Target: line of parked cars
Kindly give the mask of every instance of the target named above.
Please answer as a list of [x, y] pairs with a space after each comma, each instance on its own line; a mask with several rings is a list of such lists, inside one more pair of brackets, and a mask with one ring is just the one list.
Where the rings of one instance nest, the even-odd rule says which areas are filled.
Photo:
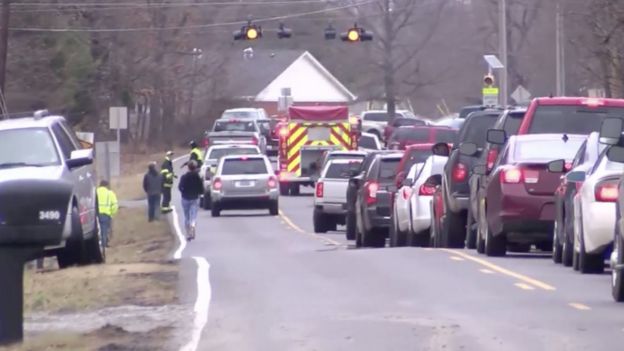
[[[554, 262], [569, 266], [582, 273], [602, 273], [607, 265], [611, 267], [612, 295], [616, 301], [624, 301], [624, 192], [624, 139], [622, 135], [624, 116], [624, 100], [610, 99], [560, 97], [535, 98], [526, 108], [467, 107], [458, 117], [432, 122], [395, 127], [394, 138], [410, 129], [427, 136], [403, 139], [405, 143], [395, 142], [392, 135], [385, 139], [390, 150], [369, 150], [366, 155], [326, 162], [315, 193], [314, 226], [316, 232], [334, 230], [337, 224], [346, 224], [346, 237], [358, 247], [385, 247], [387, 238], [390, 246], [422, 246], [475, 249], [478, 253], [490, 256], [502, 256], [510, 252], [538, 251], [551, 253]], [[454, 131], [453, 139], [432, 137], [444, 130]], [[367, 133], [365, 122], [362, 130]]]

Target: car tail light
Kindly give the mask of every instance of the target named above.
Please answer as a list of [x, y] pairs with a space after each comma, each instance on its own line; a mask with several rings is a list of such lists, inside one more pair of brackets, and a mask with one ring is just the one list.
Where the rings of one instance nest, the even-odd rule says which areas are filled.
[[324, 196], [324, 183], [322, 182], [317, 182], [316, 185], [315, 191], [316, 197], [321, 198]]
[[404, 200], [408, 200], [411, 194], [411, 188], [407, 187], [403, 187], [401, 193], [402, 196]]
[[377, 182], [371, 181], [372, 182], [367, 182], [365, 185], [365, 196], [366, 204], [369, 205], [373, 204], [377, 202], [377, 193], [379, 189], [379, 185]]
[[458, 163], [453, 167], [452, 172], [452, 179], [456, 182], [462, 182], [466, 180], [467, 176], [467, 170], [465, 165], [461, 163]]
[[422, 196], [433, 196], [436, 190], [436, 188], [435, 186], [431, 186], [424, 184], [422, 184], [419, 188], [419, 195]]
[[517, 184], [523, 181], [523, 174], [521, 169], [517, 168], [510, 168], [503, 170], [500, 174], [500, 179], [502, 183], [511, 184]]
[[267, 182], [269, 188], [272, 189], [277, 187], [277, 181], [275, 177], [274, 176], [270, 176], [268, 180], [268, 184]]
[[571, 170], [572, 168], [572, 162], [565, 162], [564, 167], [564, 169], [566, 172]]
[[253, 145], [257, 145], [259, 144], [259, 140], [255, 137], [253, 137], [251, 142]]
[[590, 98], [582, 100], [582, 104], [583, 104], [589, 107], [599, 107], [604, 105], [605, 103], [606, 102], [602, 99], [598, 98]]
[[492, 170], [494, 166], [496, 160], [498, 156], [498, 150], [496, 149], [490, 149], [488, 152], [487, 157], [487, 161], [486, 166], [488, 171]]
[[601, 202], [614, 202], [617, 200], [619, 191], [618, 190], [618, 183], [601, 183], [596, 186], [595, 191], [595, 197], [596, 201]]
[[283, 138], [285, 138], [289, 135], [289, 131], [287, 127], [281, 127], [278, 132], [279, 136]]
[[220, 178], [215, 178], [213, 182], [212, 183], [213, 189], [218, 191], [219, 190], [222, 188], [222, 182]]

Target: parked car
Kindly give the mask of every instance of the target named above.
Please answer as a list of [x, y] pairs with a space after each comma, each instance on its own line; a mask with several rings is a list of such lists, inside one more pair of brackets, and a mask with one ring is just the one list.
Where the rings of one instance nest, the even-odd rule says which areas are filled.
[[387, 142], [388, 149], [395, 150], [404, 150], [408, 145], [429, 143], [430, 144], [435, 144], [441, 142], [452, 144], [457, 137], [457, 130], [448, 127], [438, 126], [410, 126], [397, 128]]
[[433, 147], [438, 144], [424, 143], [426, 144], [419, 144], [409, 145], [404, 152], [401, 160], [397, 169], [395, 184], [397, 188], [401, 186], [406, 178], [408, 172], [412, 166], [418, 163], [423, 163], [432, 155], [432, 151]]
[[222, 210], [229, 209], [258, 209], [267, 208], [272, 216], [278, 215], [278, 202], [279, 198], [278, 181], [268, 158], [263, 155], [237, 155], [221, 157], [211, 184], [211, 216], [216, 217], [220, 216]]
[[275, 132], [275, 127], [279, 121], [275, 119], [259, 119], [255, 121], [258, 125], [261, 134], [264, 138], [266, 142], [266, 155], [272, 156], [277, 155], [278, 151], [279, 143], [279, 136]]
[[[553, 262], [560, 263], [567, 267], [572, 266], [573, 262], [574, 224], [574, 199], [583, 182], [576, 179], [571, 179], [562, 176], [554, 196], [555, 206], [555, 218], [553, 232]], [[600, 154], [604, 151], [605, 145], [599, 143], [599, 132], [593, 132], [588, 137], [581, 145], [576, 155], [570, 164], [564, 164], [564, 172], [582, 172], [586, 173], [590, 171], [596, 163]], [[558, 174], [562, 171], [558, 169], [554, 169]]]
[[361, 134], [358, 140], [358, 149], [364, 151], [372, 151], [381, 150], [382, 146], [380, 141], [377, 135], [369, 133], [361, 133]]
[[266, 112], [263, 108], [234, 108], [232, 109], [228, 109], [223, 112], [220, 119], [239, 119], [243, 120], [252, 119], [267, 119], [269, 118]]
[[[610, 257], [611, 277], [611, 287], [613, 299], [618, 302], [624, 302], [624, 217], [623, 213], [624, 209], [624, 175], [618, 180], [618, 195], [615, 205], [616, 209], [615, 214], [615, 224], [613, 236], [614, 240], [612, 253]], [[624, 145], [623, 140], [620, 136], [615, 142], [616, 144], [610, 147], [606, 154], [610, 161], [620, 163], [624, 163]]]
[[357, 170], [352, 170], [349, 179], [346, 194], [347, 202], [346, 225], [346, 240], [356, 240], [356, 206], [355, 206], [359, 190], [364, 183], [366, 173], [377, 156], [381, 154], [386, 154], [390, 152], [386, 150], [381, 150], [379, 151], [373, 151], [368, 153], [365, 157]]
[[[403, 182], [394, 197], [394, 201], [390, 233], [390, 246], [428, 246], [430, 242], [431, 208], [432, 198], [437, 186], [440, 182], [442, 172], [447, 161], [447, 157], [431, 155], [422, 163], [413, 164], [407, 177]], [[439, 179], [434, 181], [435, 176]]]
[[[555, 160], [571, 161], [586, 137], [582, 135], [548, 134], [512, 136], [498, 158], [491, 173], [489, 173], [481, 197], [479, 221], [477, 233], [477, 251], [490, 256], [504, 256], [509, 246], [513, 251], [528, 251], [533, 244], [539, 249], [546, 251], [552, 249], [552, 234], [554, 219], [554, 194], [561, 175], [548, 171], [549, 163]], [[475, 145], [463, 144], [462, 152], [470, 154]], [[476, 173], [487, 173], [484, 165], [475, 168]]]
[[342, 225], [346, 224], [347, 200], [346, 196], [349, 178], [353, 170], [358, 170], [363, 158], [342, 159], [330, 159], [323, 169], [315, 185], [313, 220], [314, 233], [324, 233], [331, 230], [335, 230], [338, 224]]
[[411, 117], [395, 117], [394, 119], [388, 122], [384, 129], [383, 138], [384, 140], [388, 140], [392, 134], [396, 129], [396, 128], [410, 126], [425, 126], [429, 124], [427, 120]]
[[[495, 109], [474, 112], [468, 116], [458, 134], [457, 140], [452, 149], [442, 177], [441, 189], [443, 200], [443, 213], [437, 213], [444, 222], [440, 225], [439, 240], [435, 243], [443, 247], [449, 247], [460, 248], [464, 247], [466, 236], [467, 212], [470, 202], [469, 173], [474, 165], [476, 165], [485, 143], [485, 139], [487, 132], [496, 122], [502, 111]], [[469, 143], [475, 145], [474, 154], [470, 156], [460, 153], [459, 149], [463, 143]], [[443, 150], [446, 155], [448, 151]]]
[[[470, 197], [469, 195], [470, 203], [467, 212], [466, 237], [466, 247], [472, 249], [476, 249], [476, 232], [479, 212], [478, 207], [481, 200], [478, 195], [485, 182], [486, 176], [484, 175], [472, 174], [469, 179]], [[512, 136], [516, 134], [527, 109], [519, 108], [504, 110], [492, 128], [505, 130], [506, 135]], [[485, 164], [487, 170], [491, 171], [500, 151], [501, 145], [489, 143], [485, 143], [483, 150], [479, 154], [477, 164]]]
[[261, 153], [259, 148], [254, 145], [214, 145], [207, 150], [204, 161], [200, 169], [200, 175], [203, 180], [205, 192], [200, 201], [203, 208], [207, 210], [211, 208], [210, 191], [211, 180], [216, 171], [217, 166], [220, 159], [225, 156], [244, 155], [260, 155]]
[[618, 197], [618, 183], [621, 176], [624, 172], [624, 164], [611, 161], [606, 157], [606, 152], [603, 152], [588, 172], [576, 171], [568, 173], [565, 177], [570, 181], [580, 181], [582, 185], [573, 199], [574, 217], [574, 240], [573, 267], [583, 273], [602, 273], [604, 269], [604, 263], [607, 254], [611, 253], [611, 246], [613, 242], [613, 230], [615, 226], [615, 203]]
[[[374, 134], [381, 140], [383, 140], [383, 135], [384, 129], [390, 120], [387, 111], [383, 110], [370, 110], [368, 111], [364, 111], [361, 115], [361, 131], [369, 133]], [[398, 117], [412, 118], [416, 119], [416, 116], [412, 112], [405, 110], [397, 110], [395, 113], [395, 118]]]
[[97, 177], [93, 161], [93, 149], [84, 149], [83, 145], [63, 116], [48, 116], [46, 111], [39, 111], [27, 118], [0, 120], [0, 200], [0, 235], [0, 244], [6, 245], [43, 247], [45, 256], [56, 256], [60, 268], [81, 264], [103, 263], [105, 259], [105, 248], [102, 244], [97, 217], [96, 183]]
[[321, 158], [317, 167], [318, 171], [310, 177], [317, 180], [320, 176], [322, 171], [326, 165], [330, 160], [343, 159], [354, 159], [363, 160], [367, 153], [366, 151], [355, 151], [329, 150], [324, 152]]
[[363, 177], [364, 184], [360, 188], [358, 192], [355, 206], [356, 210], [356, 247], [384, 247], [387, 236], [390, 223], [390, 208], [391, 194], [388, 190], [388, 186], [394, 186], [395, 177], [397, 168], [402, 156], [402, 153], [378, 154], [377, 155]]
[[206, 133], [205, 145], [209, 147], [213, 145], [222, 145], [241, 144], [254, 145], [258, 146], [262, 153], [266, 153], [266, 139], [263, 135], [258, 125], [255, 120], [223, 119], [218, 119], [214, 124], [211, 132]]

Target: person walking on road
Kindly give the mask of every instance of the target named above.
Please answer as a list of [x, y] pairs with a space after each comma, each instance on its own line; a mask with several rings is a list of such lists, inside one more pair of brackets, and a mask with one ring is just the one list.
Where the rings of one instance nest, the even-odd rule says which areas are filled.
[[196, 164], [197, 168], [201, 168], [203, 164], [203, 153], [195, 141], [190, 141], [189, 145], [191, 149], [189, 157], [189, 160], [183, 164], [181, 168], [183, 168], [188, 165], [193, 160]]
[[148, 170], [144, 176], [143, 181], [143, 189], [147, 195], [148, 207], [148, 221], [151, 222], [157, 219], [157, 209], [160, 203], [161, 194], [163, 186], [163, 179], [159, 173], [157, 169], [156, 162], [151, 162], [148, 167]]
[[173, 151], [167, 151], [164, 162], [162, 164], [160, 173], [163, 179], [162, 192], [162, 196], [161, 213], [168, 213], [172, 211], [171, 204], [171, 193], [174, 181], [174, 179], [176, 176], [173, 169], [173, 163], [171, 158], [174, 154]]
[[97, 189], [98, 217], [100, 227], [102, 243], [104, 247], [109, 247], [109, 237], [112, 225], [112, 220], [118, 210], [118, 202], [115, 193], [110, 188], [109, 182], [103, 179]]
[[188, 172], [181, 177], [178, 187], [182, 198], [182, 205], [184, 213], [186, 236], [188, 241], [195, 239], [196, 225], [196, 219], [199, 207], [199, 196], [204, 193], [203, 183], [198, 171], [198, 167], [195, 161], [190, 161], [188, 164]]

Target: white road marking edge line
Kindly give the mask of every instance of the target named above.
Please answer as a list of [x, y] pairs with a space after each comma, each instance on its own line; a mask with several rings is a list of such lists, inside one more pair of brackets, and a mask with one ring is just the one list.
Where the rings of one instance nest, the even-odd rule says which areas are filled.
[[184, 346], [179, 351], [196, 351], [199, 345], [199, 344], [203, 330], [208, 320], [208, 315], [211, 298], [211, 288], [209, 278], [209, 270], [210, 266], [206, 259], [203, 257], [194, 256], [193, 258], [197, 264], [197, 299], [194, 306], [194, 310], [195, 316], [193, 322], [193, 326], [191, 340]]
[[182, 234], [181, 228], [180, 228], [178, 215], [175, 206], [171, 205], [172, 208], [173, 220], [174, 229], [179, 241], [179, 245], [173, 256], [173, 258], [177, 260], [181, 258], [183, 250], [184, 250], [187, 244], [186, 239]]

